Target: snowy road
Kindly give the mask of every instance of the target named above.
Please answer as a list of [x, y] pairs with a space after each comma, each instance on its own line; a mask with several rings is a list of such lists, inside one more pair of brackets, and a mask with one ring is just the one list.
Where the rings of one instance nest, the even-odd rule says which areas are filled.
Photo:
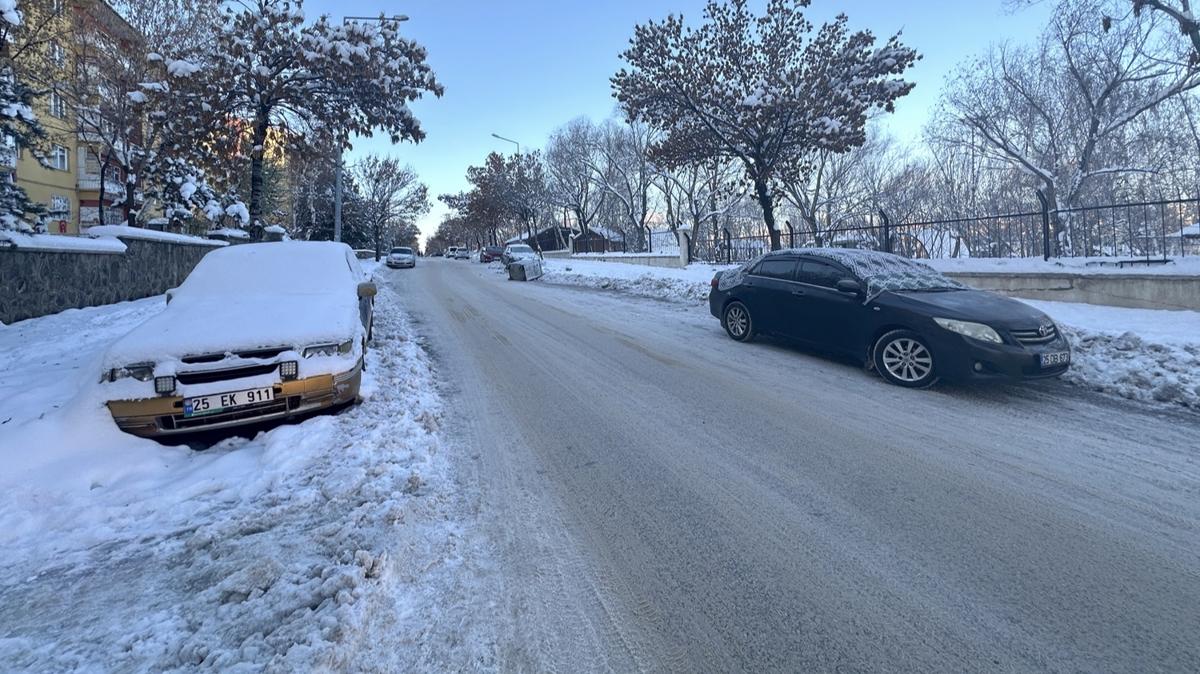
[[457, 629], [487, 632], [477, 622], [499, 620], [494, 664], [505, 670], [681, 670], [1198, 671], [1200, 661], [1200, 424], [1193, 413], [1161, 414], [1053, 383], [1027, 388], [916, 392], [890, 387], [855, 367], [769, 342], [743, 346], [728, 340], [703, 308], [538, 283], [510, 283], [482, 265], [429, 259], [412, 271], [380, 272], [410, 307], [433, 350], [449, 396], [446, 422], [452, 441], [471, 449], [460, 479], [479, 486], [481, 529], [497, 555], [498, 598]]

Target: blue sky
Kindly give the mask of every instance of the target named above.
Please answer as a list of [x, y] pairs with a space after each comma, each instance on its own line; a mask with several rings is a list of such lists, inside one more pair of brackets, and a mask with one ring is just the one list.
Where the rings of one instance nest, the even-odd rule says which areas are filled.
[[[625, 48], [636, 24], [676, 12], [693, 21], [700, 18], [704, 0], [621, 0], [586, 2], [571, 0], [530, 0], [507, 2], [472, 0], [342, 0], [310, 0], [304, 5], [307, 15], [329, 14], [337, 18], [356, 15], [407, 14], [406, 33], [428, 47], [430, 61], [447, 91], [443, 98], [418, 101], [413, 107], [429, 137], [420, 144], [393, 145], [385, 138], [359, 139], [350, 158], [367, 153], [393, 155], [414, 166], [434, 195], [466, 189], [465, 170], [469, 164], [478, 164], [489, 151], [513, 152], [513, 145], [491, 138], [492, 132], [520, 141], [523, 149], [540, 147], [554, 128], [579, 115], [602, 119], [614, 110], [608, 79], [621, 65], [618, 54]], [[854, 29], [868, 28], [881, 38], [902, 30], [904, 41], [924, 55], [910, 76], [918, 84], [911, 94], [900, 102], [887, 127], [903, 141], [917, 137], [936, 101], [943, 82], [958, 63], [986, 50], [988, 45], [1006, 40], [1027, 41], [1044, 25], [1049, 2], [1012, 12], [1004, 0], [815, 0], [808, 13], [815, 23], [846, 12]], [[432, 234], [444, 212], [439, 205], [420, 223], [424, 235]]]

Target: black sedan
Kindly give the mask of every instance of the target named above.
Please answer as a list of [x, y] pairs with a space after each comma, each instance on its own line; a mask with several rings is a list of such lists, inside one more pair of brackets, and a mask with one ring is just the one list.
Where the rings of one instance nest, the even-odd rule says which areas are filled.
[[891, 383], [916, 388], [931, 386], [941, 378], [954, 381], [1032, 379], [1059, 376], [1069, 368], [1071, 355], [1068, 342], [1048, 316], [1022, 302], [964, 286], [921, 263], [886, 253], [865, 250], [812, 248], [771, 252], [735, 270], [723, 271], [714, 277], [709, 297], [710, 310], [732, 339], [745, 342], [760, 334], [775, 334], [861, 359]]

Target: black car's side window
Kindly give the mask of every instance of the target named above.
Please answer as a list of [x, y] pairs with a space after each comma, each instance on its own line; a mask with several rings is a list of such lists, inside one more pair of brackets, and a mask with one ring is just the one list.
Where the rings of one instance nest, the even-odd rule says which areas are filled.
[[797, 280], [804, 283], [830, 288], [836, 288], [839, 280], [852, 277], [841, 269], [825, 262], [810, 260], [803, 260]]
[[758, 266], [754, 272], [757, 275], [791, 281], [795, 279], [795, 273], [797, 265], [797, 260], [793, 259], [768, 259], [762, 261]]

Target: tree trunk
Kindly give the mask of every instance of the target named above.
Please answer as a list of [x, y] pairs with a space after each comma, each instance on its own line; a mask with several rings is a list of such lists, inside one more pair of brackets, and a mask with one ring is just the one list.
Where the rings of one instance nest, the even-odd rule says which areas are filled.
[[106, 217], [104, 205], [105, 197], [105, 182], [108, 166], [108, 161], [101, 161], [100, 166], [98, 200], [98, 223], [102, 226], [106, 225]]
[[261, 220], [264, 185], [264, 158], [266, 137], [269, 129], [269, 109], [261, 106], [256, 115], [252, 139], [253, 144], [251, 158], [251, 184], [249, 209], [250, 223], [253, 231]]
[[778, 250], [782, 248], [780, 234], [776, 226], [773, 209], [774, 203], [774, 195], [766, 179], [756, 178], [754, 182], [756, 197], [762, 211], [764, 220], [768, 230], [771, 250]]
[[125, 184], [125, 202], [123, 206], [126, 222], [128, 226], [135, 226], [136, 218], [138, 211], [134, 208], [136, 185], [129, 181], [129, 177], [126, 175]]

